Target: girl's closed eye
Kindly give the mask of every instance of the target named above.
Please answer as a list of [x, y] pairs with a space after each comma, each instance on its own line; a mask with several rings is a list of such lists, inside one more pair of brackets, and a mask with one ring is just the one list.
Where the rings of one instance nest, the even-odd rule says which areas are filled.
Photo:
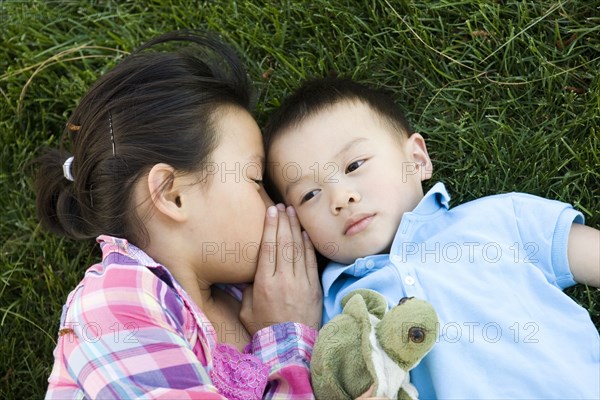
[[300, 204], [303, 204], [308, 201], [315, 197], [320, 191], [320, 189], [314, 189], [303, 195], [301, 199]]
[[252, 162], [244, 166], [243, 175], [245, 181], [255, 183], [258, 187], [262, 187], [263, 181], [263, 176], [264, 166], [257, 162]]
[[254, 172], [250, 173], [246, 173], [243, 179], [246, 182], [250, 183], [254, 183], [258, 188], [262, 187], [263, 184], [262, 173], [258, 172]]
[[345, 174], [346, 173], [350, 173], [354, 171], [364, 164], [363, 163], [367, 160], [363, 159], [362, 159], [351, 162], [346, 168]]
[[261, 171], [257, 171], [259, 172], [249, 174], [246, 176], [246, 180], [249, 182], [254, 182], [258, 187], [262, 187], [263, 183], [263, 181], [262, 176], [263, 176]]

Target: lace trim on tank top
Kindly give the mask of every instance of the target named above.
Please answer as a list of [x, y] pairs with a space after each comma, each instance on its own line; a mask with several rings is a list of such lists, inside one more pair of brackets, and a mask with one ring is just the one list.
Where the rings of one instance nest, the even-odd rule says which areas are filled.
[[213, 353], [213, 367], [210, 373], [211, 379], [214, 385], [218, 388], [220, 393], [229, 399], [236, 400], [262, 399], [263, 393], [267, 385], [270, 367], [262, 363], [259, 358], [251, 354], [240, 353], [236, 348], [226, 344], [218, 343]]

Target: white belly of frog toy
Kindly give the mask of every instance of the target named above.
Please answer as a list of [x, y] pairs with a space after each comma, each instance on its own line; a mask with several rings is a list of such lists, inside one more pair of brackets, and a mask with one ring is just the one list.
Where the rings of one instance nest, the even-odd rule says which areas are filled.
[[372, 396], [403, 399], [417, 399], [419, 394], [409, 380], [409, 373], [430, 350], [438, 337], [438, 320], [436, 312], [428, 302], [413, 298], [404, 298], [388, 312], [386, 299], [377, 292], [366, 289], [351, 291], [342, 301], [343, 312], [328, 322], [321, 330], [314, 348], [311, 364], [311, 381], [316, 398], [324, 400], [335, 399], [355, 399], [374, 385]]

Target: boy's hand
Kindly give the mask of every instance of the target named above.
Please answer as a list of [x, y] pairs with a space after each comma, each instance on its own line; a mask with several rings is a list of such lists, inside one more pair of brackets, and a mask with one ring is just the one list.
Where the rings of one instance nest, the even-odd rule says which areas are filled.
[[294, 209], [290, 207], [286, 210], [283, 205], [268, 207], [259, 257], [254, 283], [245, 289], [239, 318], [252, 336], [257, 330], [270, 325], [286, 322], [297, 322], [319, 329], [322, 311], [322, 292], [317, 269], [317, 264], [313, 246], [307, 236], [301, 232], [300, 225]]

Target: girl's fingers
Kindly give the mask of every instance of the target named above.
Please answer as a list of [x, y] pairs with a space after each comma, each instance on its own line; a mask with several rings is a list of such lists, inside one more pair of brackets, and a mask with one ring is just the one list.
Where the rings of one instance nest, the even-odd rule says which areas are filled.
[[265, 220], [262, 239], [260, 247], [260, 251], [256, 274], [255, 280], [261, 276], [273, 276], [276, 271], [276, 252], [277, 247], [276, 245], [278, 233], [278, 209], [274, 206], [269, 206], [265, 214]]
[[294, 268], [293, 270], [294, 274], [300, 274], [305, 267], [305, 250], [303, 237], [299, 221], [294, 208], [290, 205], [286, 210], [289, 219], [293, 242], [291, 247], [286, 252], [288, 258], [291, 257]]
[[318, 269], [318, 265], [315, 252], [314, 247], [306, 231], [302, 231], [302, 235], [304, 250], [304, 258], [306, 265], [306, 272], [310, 286], [316, 286], [320, 287], [320, 282]]
[[286, 273], [291, 270], [293, 273], [293, 263], [287, 253], [293, 240], [289, 221], [283, 204], [277, 204], [277, 210], [279, 211], [276, 242], [276, 269], [275, 273], [281, 275]]
[[248, 315], [252, 315], [253, 301], [253, 286], [254, 285], [250, 284], [245, 288], [244, 287], [242, 298], [242, 304], [240, 312], [240, 317], [244, 317]]
[[[307, 238], [303, 238], [297, 217], [293, 211], [285, 209], [283, 205], [279, 204], [268, 208], [265, 222], [256, 275], [252, 288], [245, 290], [240, 317], [249, 332], [254, 332], [260, 327], [287, 321], [293, 321], [312, 326], [318, 326], [321, 320], [322, 304], [322, 296], [316, 270], [316, 261], [314, 253], [307, 252], [307, 246], [312, 252], [312, 245]], [[316, 282], [314, 286], [309, 281], [308, 276]], [[300, 256], [303, 261], [295, 262]], [[295, 263], [297, 269], [294, 273]], [[301, 254], [297, 254], [301, 248]], [[303, 304], [302, 308], [297, 306]]]

